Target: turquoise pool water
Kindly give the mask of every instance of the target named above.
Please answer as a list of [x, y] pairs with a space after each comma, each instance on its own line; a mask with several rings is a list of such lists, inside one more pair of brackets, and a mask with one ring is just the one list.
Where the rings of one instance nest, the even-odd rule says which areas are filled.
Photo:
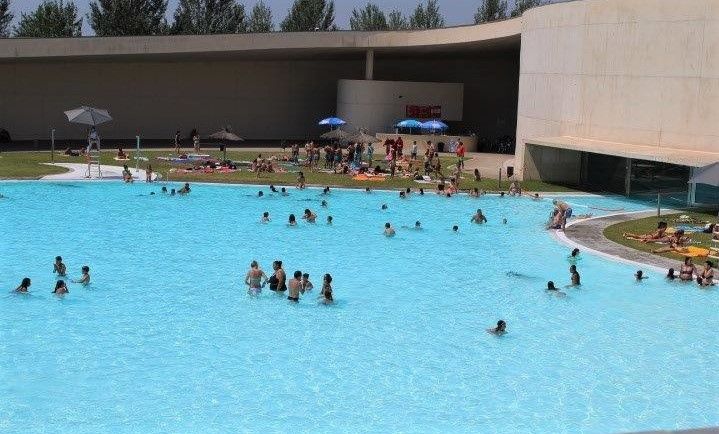
[[[195, 185], [190, 197], [149, 196], [159, 184], [9, 182], [0, 184], [0, 228], [0, 285], [6, 293], [0, 296], [0, 432], [115, 432], [402, 432], [597, 433], [719, 425], [718, 359], [719, 295], [716, 290], [702, 291], [692, 284], [668, 283], [657, 273], [637, 285], [632, 279], [634, 268], [586, 255], [577, 263], [584, 285], [561, 299], [545, 294], [546, 280], [569, 284], [568, 248], [557, 243], [542, 229], [552, 203], [521, 198], [412, 196], [403, 202], [395, 194], [332, 190], [322, 210], [318, 190], [290, 191], [291, 196], [255, 198], [257, 187]], [[284, 260], [286, 272], [307, 271], [318, 288], [325, 272], [333, 274], [336, 306], [317, 306], [317, 290], [294, 305], [266, 290], [258, 299], [247, 296], [242, 280], [253, 258], [268, 272], [274, 259]], [[62, 255], [72, 276], [78, 278], [82, 264], [91, 266], [91, 286], [70, 285], [70, 294], [61, 299], [51, 295], [55, 278], [51, 268], [55, 255]], [[637, 210], [643, 205], [609, 197], [567, 197], [579, 215], [593, 208]], [[319, 213], [318, 225], [285, 226], [289, 212], [299, 216], [308, 207]], [[509, 333], [499, 338], [484, 332], [499, 319], [507, 320]], [[24, 275], [33, 279], [30, 296], [10, 294]], [[470, 226], [471, 213], [480, 206], [490, 220], [486, 226]], [[382, 225], [389, 220], [398, 228], [395, 239], [382, 237]], [[401, 228], [420, 219], [425, 229], [419, 232]], [[264, 210], [271, 212], [272, 224], [258, 223]], [[335, 218], [333, 227], [323, 223], [329, 213]]]

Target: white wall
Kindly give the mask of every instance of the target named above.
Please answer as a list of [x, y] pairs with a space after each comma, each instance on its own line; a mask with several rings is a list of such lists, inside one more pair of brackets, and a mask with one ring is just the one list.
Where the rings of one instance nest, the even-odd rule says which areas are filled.
[[450, 121], [462, 121], [464, 85], [460, 83], [441, 83], [394, 81], [338, 80], [337, 91], [337, 113], [339, 117], [352, 121], [350, 128], [365, 128], [372, 132], [392, 132], [392, 126], [397, 120], [406, 118], [406, 105], [441, 105], [442, 119]]
[[531, 177], [537, 174], [524, 171], [524, 159], [532, 157], [525, 151], [525, 141], [530, 138], [568, 136], [628, 144], [713, 152], [719, 152], [719, 0], [587, 0], [546, 6], [530, 10], [523, 15], [516, 153], [519, 173]]

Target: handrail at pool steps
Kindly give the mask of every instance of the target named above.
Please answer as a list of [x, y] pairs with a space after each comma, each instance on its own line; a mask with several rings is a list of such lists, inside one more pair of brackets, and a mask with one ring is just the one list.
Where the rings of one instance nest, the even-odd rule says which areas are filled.
[[709, 247], [710, 253], [707, 257], [717, 260], [719, 260], [719, 239], [713, 239], [711, 240], [714, 245]]

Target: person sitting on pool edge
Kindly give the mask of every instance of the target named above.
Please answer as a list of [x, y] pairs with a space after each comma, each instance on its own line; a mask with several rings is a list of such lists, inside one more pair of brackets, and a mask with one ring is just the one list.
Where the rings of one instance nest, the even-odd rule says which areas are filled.
[[185, 183], [183, 187], [178, 190], [178, 193], [181, 195], [185, 195], [190, 193], [191, 191], [191, 189], [189, 183]]
[[299, 189], [304, 189], [305, 187], [305, 177], [302, 171], [301, 170], [298, 174], [296, 186]]
[[296, 303], [299, 302], [299, 297], [302, 286], [302, 272], [298, 270], [294, 272], [293, 277], [289, 282], [289, 293], [287, 299], [292, 302]]
[[477, 209], [477, 212], [472, 216], [471, 221], [473, 223], [480, 224], [487, 223], [487, 218], [483, 214], [481, 209]]
[[22, 293], [27, 293], [29, 288], [31, 285], [31, 279], [27, 277], [26, 277], [22, 279], [21, 283], [15, 290], [15, 292]]
[[69, 292], [64, 281], [59, 279], [56, 283], [55, 289], [51, 292], [57, 295], [61, 295], [65, 294]]
[[710, 261], [706, 261], [704, 268], [700, 273], [698, 273], [697, 279], [697, 283], [702, 287], [713, 286], [714, 284], [713, 280], [714, 274], [713, 268], [714, 264]]
[[496, 327], [491, 328], [487, 329], [487, 333], [493, 334], [499, 336], [506, 334], [506, 322], [503, 320], [499, 320], [497, 323]]
[[90, 284], [89, 266], [82, 266], [81, 268], [82, 274], [81, 278], [77, 280], [73, 280], [72, 282], [75, 283], [79, 283], [85, 285]]
[[680, 268], [679, 276], [680, 280], [685, 281], [694, 281], [694, 276], [698, 274], [696, 267], [693, 263], [692, 257], [686, 257], [683, 264]]
[[124, 182], [128, 183], [132, 183], [134, 180], [132, 175], [127, 165], [123, 165], [122, 177]]
[[322, 304], [328, 305], [333, 303], [333, 296], [331, 282], [332, 284], [332, 277], [329, 273], [324, 275], [322, 288], [319, 299], [319, 303]]
[[389, 222], [388, 221], [385, 225], [384, 231], [384, 235], [388, 237], [390, 237], [394, 236], [396, 232]]
[[57, 273], [59, 276], [63, 276], [63, 278], [66, 274], [66, 267], [64, 263], [62, 261], [62, 257], [60, 256], [56, 256], [55, 261], [53, 268], [53, 273]]

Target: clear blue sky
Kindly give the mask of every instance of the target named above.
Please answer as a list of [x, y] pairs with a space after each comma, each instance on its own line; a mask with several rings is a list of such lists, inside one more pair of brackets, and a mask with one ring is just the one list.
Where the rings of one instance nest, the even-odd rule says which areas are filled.
[[[470, 24], [473, 20], [473, 16], [481, 0], [440, 0], [440, 7], [447, 25]], [[336, 14], [336, 23], [343, 29], [349, 28], [349, 17], [353, 8], [364, 5], [366, 0], [335, 0]], [[396, 7], [406, 14], [410, 13], [421, 0], [371, 0], [388, 12]], [[271, 7], [274, 21], [276, 26], [284, 17], [294, 0], [265, 0], [265, 3]], [[11, 8], [17, 19], [21, 12], [33, 11], [43, 0], [11, 0]], [[89, 27], [85, 16], [89, 9], [90, 0], [74, 0], [83, 15], [83, 34], [89, 35], [93, 32]], [[179, 0], [169, 0], [168, 17], [173, 13]], [[241, 1], [249, 11], [256, 2], [256, 0]]]

